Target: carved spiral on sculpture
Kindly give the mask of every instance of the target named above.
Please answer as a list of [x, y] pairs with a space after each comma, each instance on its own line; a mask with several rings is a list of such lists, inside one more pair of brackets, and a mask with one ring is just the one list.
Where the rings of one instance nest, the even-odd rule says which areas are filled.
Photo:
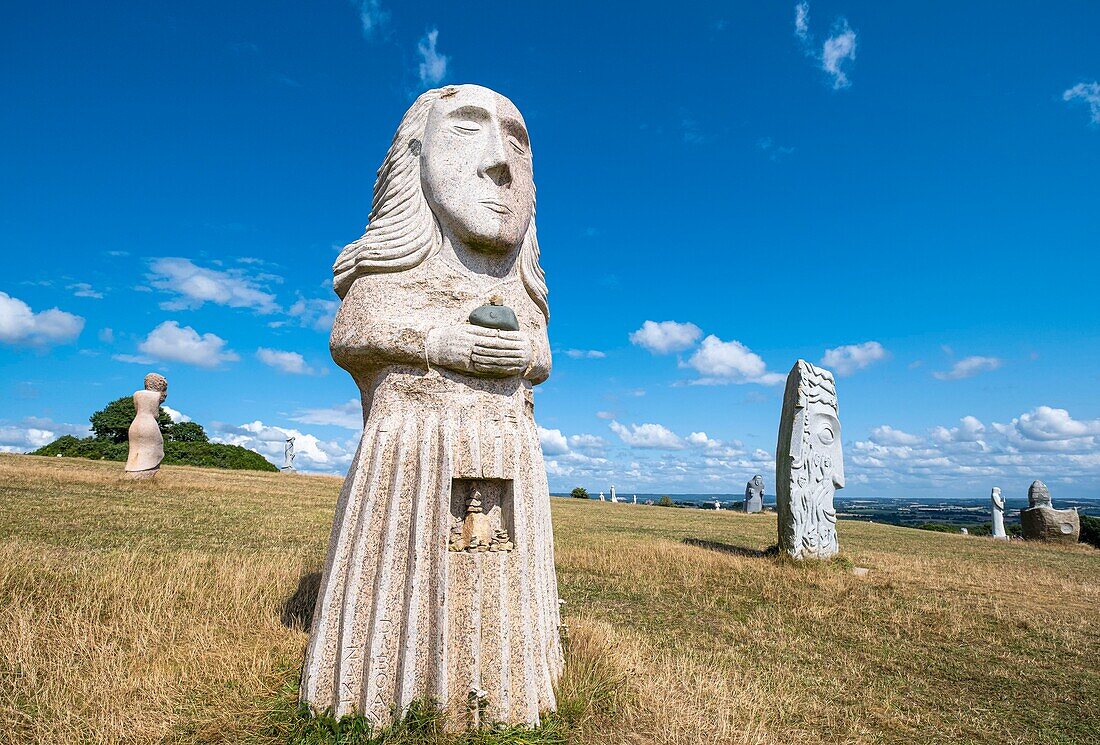
[[[423, 193], [420, 171], [420, 150], [430, 109], [442, 95], [453, 89], [446, 87], [427, 91], [419, 96], [403, 117], [375, 181], [371, 213], [364, 235], [343, 249], [333, 267], [335, 292], [342, 299], [357, 278], [368, 274], [406, 271], [417, 266], [438, 252], [442, 244], [442, 235], [438, 222]], [[526, 290], [548, 320], [549, 316], [545, 275], [539, 263], [539, 249], [533, 213], [518, 258], [520, 276]]]

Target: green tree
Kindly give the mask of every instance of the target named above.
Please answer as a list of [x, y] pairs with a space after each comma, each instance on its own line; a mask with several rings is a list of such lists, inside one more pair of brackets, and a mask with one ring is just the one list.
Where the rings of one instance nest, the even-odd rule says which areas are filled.
[[201, 425], [195, 422], [180, 422], [173, 423], [164, 429], [166, 440], [173, 442], [199, 442], [204, 443], [209, 442], [209, 438], [204, 429]]
[[573, 489], [571, 493], [571, 497], [581, 499], [589, 499], [590, 495], [585, 488], [578, 486]]
[[[96, 438], [116, 443], [126, 442], [128, 438], [128, 429], [136, 415], [136, 412], [132, 397], [122, 397], [111, 402], [103, 409], [92, 414], [90, 418], [91, 427]], [[158, 414], [157, 421], [163, 433], [172, 423], [171, 417], [161, 407]]]
[[674, 503], [668, 495], [662, 495], [658, 501], [656, 506], [665, 507], [673, 507], [676, 505]]

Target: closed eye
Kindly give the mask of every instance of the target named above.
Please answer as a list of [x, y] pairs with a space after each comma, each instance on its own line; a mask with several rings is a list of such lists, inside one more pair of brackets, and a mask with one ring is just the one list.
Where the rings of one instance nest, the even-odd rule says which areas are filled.
[[527, 155], [527, 150], [523, 146], [517, 139], [513, 138], [509, 138], [509, 142], [510, 144], [516, 152], [522, 155]]
[[470, 134], [478, 132], [480, 128], [476, 123], [470, 122], [462, 122], [464, 123], [454, 125], [454, 130], [462, 134]]

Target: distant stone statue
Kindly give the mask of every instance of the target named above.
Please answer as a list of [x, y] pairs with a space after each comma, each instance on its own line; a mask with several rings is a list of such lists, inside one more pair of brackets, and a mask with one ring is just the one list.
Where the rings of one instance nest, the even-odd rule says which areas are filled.
[[465, 85], [430, 90], [417, 98], [403, 118], [375, 181], [373, 205], [365, 235], [342, 250], [334, 266], [334, 290], [342, 300], [329, 341], [333, 359], [351, 374], [362, 392], [364, 427], [360, 446], [339, 497], [302, 676], [300, 699], [316, 713], [361, 714], [377, 726], [386, 725], [417, 700], [432, 699], [445, 710], [450, 728], [475, 727], [493, 721], [531, 725], [556, 705], [554, 689], [563, 667], [549, 494], [534, 414], [533, 388], [550, 376], [547, 289], [539, 260], [530, 141], [522, 115], [508, 99], [483, 87]]
[[163, 437], [158, 421], [161, 404], [165, 401], [167, 393], [167, 380], [159, 374], [149, 373], [144, 380], [144, 389], [134, 393], [135, 417], [128, 431], [128, 455], [124, 471], [126, 477], [130, 479], [149, 479], [155, 476], [164, 457], [164, 448]]
[[1063, 543], [1077, 543], [1080, 536], [1080, 518], [1076, 509], [1059, 510], [1053, 508], [1050, 491], [1044, 483], [1037, 480], [1032, 483], [1028, 490], [1029, 507], [1021, 511], [1021, 531], [1024, 539]]
[[748, 513], [755, 513], [763, 511], [764, 482], [761, 475], [756, 475], [747, 483], [745, 492], [744, 505], [744, 511]]
[[296, 455], [295, 450], [295, 437], [291, 436], [286, 438], [284, 448], [284, 465], [281, 470], [291, 471], [294, 470], [293, 464]]
[[779, 549], [793, 558], [827, 558], [839, 551], [833, 498], [835, 491], [844, 487], [844, 471], [836, 388], [832, 373], [799, 359], [788, 375], [782, 409], [776, 457], [776, 497], [778, 517]]
[[1007, 535], [1005, 531], [1004, 522], [1005, 501], [1001, 494], [1001, 489], [993, 486], [991, 494], [992, 518], [992, 538], [1007, 540]]

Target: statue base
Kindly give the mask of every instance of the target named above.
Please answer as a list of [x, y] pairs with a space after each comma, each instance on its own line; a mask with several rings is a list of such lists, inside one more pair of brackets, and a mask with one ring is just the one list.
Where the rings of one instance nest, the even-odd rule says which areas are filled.
[[1021, 510], [1021, 521], [1022, 533], [1025, 539], [1070, 544], [1074, 544], [1079, 541], [1080, 533], [1080, 519], [1076, 509], [1060, 510], [1045, 506], [1041, 506]]
[[159, 471], [159, 467], [157, 468], [138, 471], [124, 471], [124, 478], [128, 480], [150, 480], [154, 479]]

